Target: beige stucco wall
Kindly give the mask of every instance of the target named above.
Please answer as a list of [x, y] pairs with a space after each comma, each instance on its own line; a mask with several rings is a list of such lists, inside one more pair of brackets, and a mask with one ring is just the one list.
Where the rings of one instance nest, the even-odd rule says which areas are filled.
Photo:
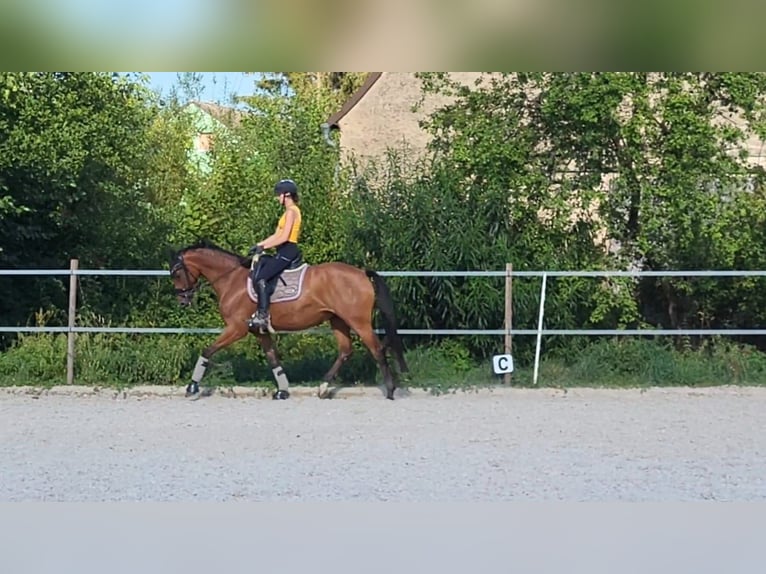
[[[415, 154], [423, 152], [430, 138], [429, 133], [419, 127], [418, 122], [426, 117], [439, 106], [449, 102], [447, 97], [428, 95], [422, 107], [415, 113], [411, 109], [421, 98], [420, 80], [416, 77], [414, 72], [384, 72], [377, 81], [357, 104], [339, 121], [340, 135], [340, 144], [344, 161], [354, 157], [363, 163], [370, 158], [384, 156], [387, 147], [400, 148], [406, 142]], [[470, 86], [482, 74], [478, 72], [452, 72], [450, 77]]]
[[[354, 157], [363, 169], [366, 159], [383, 157], [387, 147], [400, 148], [406, 143], [410, 148], [410, 158], [424, 151], [431, 136], [419, 126], [419, 122], [440, 106], [449, 102], [449, 98], [429, 95], [419, 110], [415, 113], [411, 109], [422, 97], [419, 79], [415, 77], [415, 73], [399, 72], [384, 72], [378, 80], [355, 106], [338, 123], [340, 130], [340, 145], [344, 164]], [[753, 134], [744, 144], [749, 156], [749, 163], [766, 167], [766, 144]], [[452, 72], [450, 77], [470, 87], [482, 73], [476, 72]], [[597, 205], [592, 205], [588, 211], [574, 213], [572, 221], [583, 218], [598, 222]], [[608, 191], [612, 174], [603, 174], [602, 187]], [[724, 122], [741, 123], [741, 118], [730, 116], [718, 120]], [[605, 244], [606, 237], [602, 231], [596, 238], [597, 243]]]
[[[418, 122], [426, 117], [438, 107], [449, 102], [449, 98], [429, 94], [421, 108], [416, 113], [411, 110], [412, 106], [421, 99], [420, 80], [416, 78], [414, 72], [383, 72], [378, 80], [357, 104], [339, 121], [341, 150], [344, 162], [353, 157], [363, 161], [368, 158], [383, 156], [387, 147], [401, 148], [406, 141], [416, 155], [424, 150], [430, 138], [429, 134], [418, 126]], [[766, 167], [766, 144], [753, 134], [745, 144], [751, 163]], [[451, 78], [471, 87], [481, 72], [450, 72]], [[739, 123], [742, 119], [725, 113], [721, 121]]]

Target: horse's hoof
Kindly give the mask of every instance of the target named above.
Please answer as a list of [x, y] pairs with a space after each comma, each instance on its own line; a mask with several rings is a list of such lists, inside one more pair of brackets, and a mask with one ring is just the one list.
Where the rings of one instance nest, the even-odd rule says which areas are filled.
[[289, 392], [285, 390], [279, 390], [274, 393], [272, 398], [275, 400], [284, 400], [289, 398]]
[[321, 399], [326, 397], [328, 393], [329, 387], [329, 383], [327, 382], [322, 382], [318, 388], [317, 396]]
[[186, 392], [185, 395], [187, 398], [191, 396], [196, 395], [199, 393], [199, 387], [197, 383], [191, 382], [193, 383], [188, 384], [186, 388]]

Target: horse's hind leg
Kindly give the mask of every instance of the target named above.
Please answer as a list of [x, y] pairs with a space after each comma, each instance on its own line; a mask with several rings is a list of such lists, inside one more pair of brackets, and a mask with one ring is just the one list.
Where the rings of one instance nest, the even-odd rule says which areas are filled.
[[387, 391], [387, 399], [393, 400], [396, 387], [392, 372], [387, 362], [387, 360], [380, 342], [369, 323], [361, 327], [351, 326], [370, 351], [380, 368]]
[[332, 366], [324, 376], [322, 380], [325, 382], [330, 382], [334, 380], [343, 364], [346, 362], [352, 353], [352, 344], [350, 328], [346, 323], [337, 316], [333, 316], [330, 320], [334, 335], [337, 341], [339, 354]]
[[318, 392], [319, 398], [324, 398], [327, 393], [329, 385], [336, 377], [341, 367], [348, 359], [352, 353], [352, 345], [350, 327], [341, 319], [337, 316], [333, 316], [330, 320], [331, 326], [338, 345], [338, 356], [331, 367], [323, 377]]

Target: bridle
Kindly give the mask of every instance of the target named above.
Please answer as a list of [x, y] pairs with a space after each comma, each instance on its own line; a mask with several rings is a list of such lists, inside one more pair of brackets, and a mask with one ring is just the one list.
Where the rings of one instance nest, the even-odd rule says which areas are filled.
[[176, 295], [181, 297], [182, 303], [187, 305], [191, 304], [194, 294], [201, 288], [201, 283], [198, 279], [193, 277], [186, 266], [182, 255], [180, 255], [177, 262], [170, 270], [171, 279], [179, 270], [183, 270], [188, 287], [184, 288], [175, 288], [174, 291]]
[[[201, 289], [202, 283], [198, 277], [194, 277], [188, 269], [184, 262], [183, 255], [179, 255], [177, 261], [170, 270], [171, 279], [178, 270], [182, 270], [185, 276], [187, 287], [183, 288], [174, 288], [174, 293], [181, 298], [182, 303], [186, 305], [190, 305], [196, 292]], [[235, 266], [224, 272], [214, 280], [208, 280], [211, 286], [224, 277], [240, 267]], [[255, 260], [258, 261], [256, 256]], [[252, 270], [252, 261], [251, 268]]]

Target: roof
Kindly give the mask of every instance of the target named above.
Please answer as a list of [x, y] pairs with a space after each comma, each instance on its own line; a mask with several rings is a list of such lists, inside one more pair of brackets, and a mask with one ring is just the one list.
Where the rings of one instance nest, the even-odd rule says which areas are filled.
[[346, 101], [339, 110], [328, 118], [327, 123], [331, 129], [339, 129], [339, 122], [345, 115], [351, 111], [377, 81], [381, 76], [383, 72], [370, 72], [363, 83]]
[[236, 127], [240, 125], [245, 115], [242, 111], [232, 108], [209, 102], [205, 102], [193, 100], [187, 104], [194, 106], [227, 127]]

